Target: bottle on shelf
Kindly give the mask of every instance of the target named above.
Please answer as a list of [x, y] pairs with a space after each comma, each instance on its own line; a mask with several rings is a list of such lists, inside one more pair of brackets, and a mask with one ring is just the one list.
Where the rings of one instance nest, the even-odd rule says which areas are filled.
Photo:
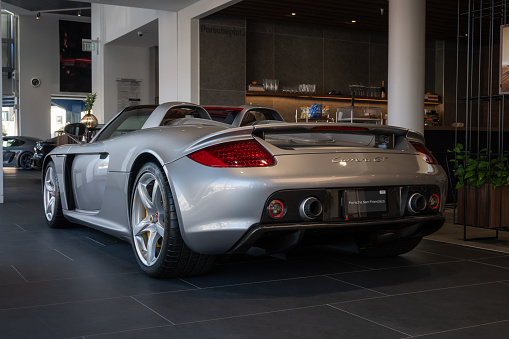
[[383, 99], [387, 98], [387, 96], [385, 87], [385, 83], [386, 82], [382, 81], [381, 92], [381, 98]]

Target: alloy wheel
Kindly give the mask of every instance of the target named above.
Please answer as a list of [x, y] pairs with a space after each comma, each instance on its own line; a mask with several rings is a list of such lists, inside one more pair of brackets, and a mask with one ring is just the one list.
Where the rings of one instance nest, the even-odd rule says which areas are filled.
[[55, 214], [56, 208], [56, 191], [57, 187], [56, 182], [56, 174], [52, 166], [48, 166], [45, 174], [44, 181], [43, 189], [44, 189], [43, 195], [44, 199], [44, 207], [46, 219], [51, 222]]
[[140, 260], [144, 265], [149, 266], [154, 265], [160, 255], [164, 237], [164, 219], [165, 213], [163, 201], [162, 188], [156, 177], [150, 172], [145, 172], [139, 179], [136, 185], [132, 205], [132, 225], [133, 238], [136, 252]]

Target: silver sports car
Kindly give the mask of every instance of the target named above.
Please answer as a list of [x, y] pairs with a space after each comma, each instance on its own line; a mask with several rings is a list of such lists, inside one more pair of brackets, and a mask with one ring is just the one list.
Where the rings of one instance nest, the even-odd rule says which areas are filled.
[[298, 245], [329, 244], [351, 248], [366, 256], [391, 256], [408, 252], [418, 245], [422, 237], [438, 230], [444, 224], [444, 206], [447, 184], [446, 174], [425, 146], [423, 136], [413, 131], [389, 126], [362, 124], [304, 124], [258, 121], [248, 126], [238, 127], [213, 120], [204, 108], [190, 103], [166, 103], [155, 107], [149, 106], [130, 107], [119, 113], [87, 144], [61, 146], [50, 152], [43, 163], [43, 195], [45, 214], [48, 224], [55, 228], [67, 226], [68, 221], [93, 227], [131, 242], [142, 271], [153, 277], [174, 277], [202, 274], [209, 269], [218, 255], [236, 253], [267, 253], [282, 252]]

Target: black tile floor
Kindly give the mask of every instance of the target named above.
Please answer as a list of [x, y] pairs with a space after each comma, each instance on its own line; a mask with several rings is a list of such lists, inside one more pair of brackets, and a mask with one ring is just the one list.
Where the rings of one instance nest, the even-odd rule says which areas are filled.
[[156, 280], [145, 276], [138, 268], [130, 245], [84, 226], [55, 231], [46, 226], [42, 209], [40, 172], [5, 168], [4, 173], [4, 204], [0, 204], [0, 338], [323, 338], [400, 338], [417, 337], [440, 338], [507, 338], [509, 331], [509, 254], [424, 239], [415, 251], [399, 257], [384, 259], [366, 259], [328, 249], [294, 252], [286, 257], [259, 257], [235, 256], [221, 262], [208, 275], [183, 279]]

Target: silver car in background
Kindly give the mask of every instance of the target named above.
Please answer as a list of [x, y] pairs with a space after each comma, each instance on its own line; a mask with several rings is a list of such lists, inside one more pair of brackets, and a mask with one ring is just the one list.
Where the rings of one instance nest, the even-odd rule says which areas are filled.
[[300, 245], [329, 244], [351, 248], [365, 256], [391, 256], [406, 253], [418, 245], [423, 236], [433, 233], [443, 225], [447, 180], [445, 173], [425, 146], [422, 134], [401, 128], [364, 124], [304, 124], [258, 121], [243, 128], [212, 120], [205, 108], [188, 103], [166, 103], [158, 106], [130, 107], [121, 112], [102, 129], [89, 144], [57, 146], [45, 159], [43, 166], [43, 195], [45, 214], [48, 224], [56, 228], [67, 226], [68, 221], [90, 226], [131, 242], [138, 262], [143, 271], [152, 277], [177, 277], [201, 274], [210, 269], [218, 255], [257, 252], [271, 253], [281, 252]]

